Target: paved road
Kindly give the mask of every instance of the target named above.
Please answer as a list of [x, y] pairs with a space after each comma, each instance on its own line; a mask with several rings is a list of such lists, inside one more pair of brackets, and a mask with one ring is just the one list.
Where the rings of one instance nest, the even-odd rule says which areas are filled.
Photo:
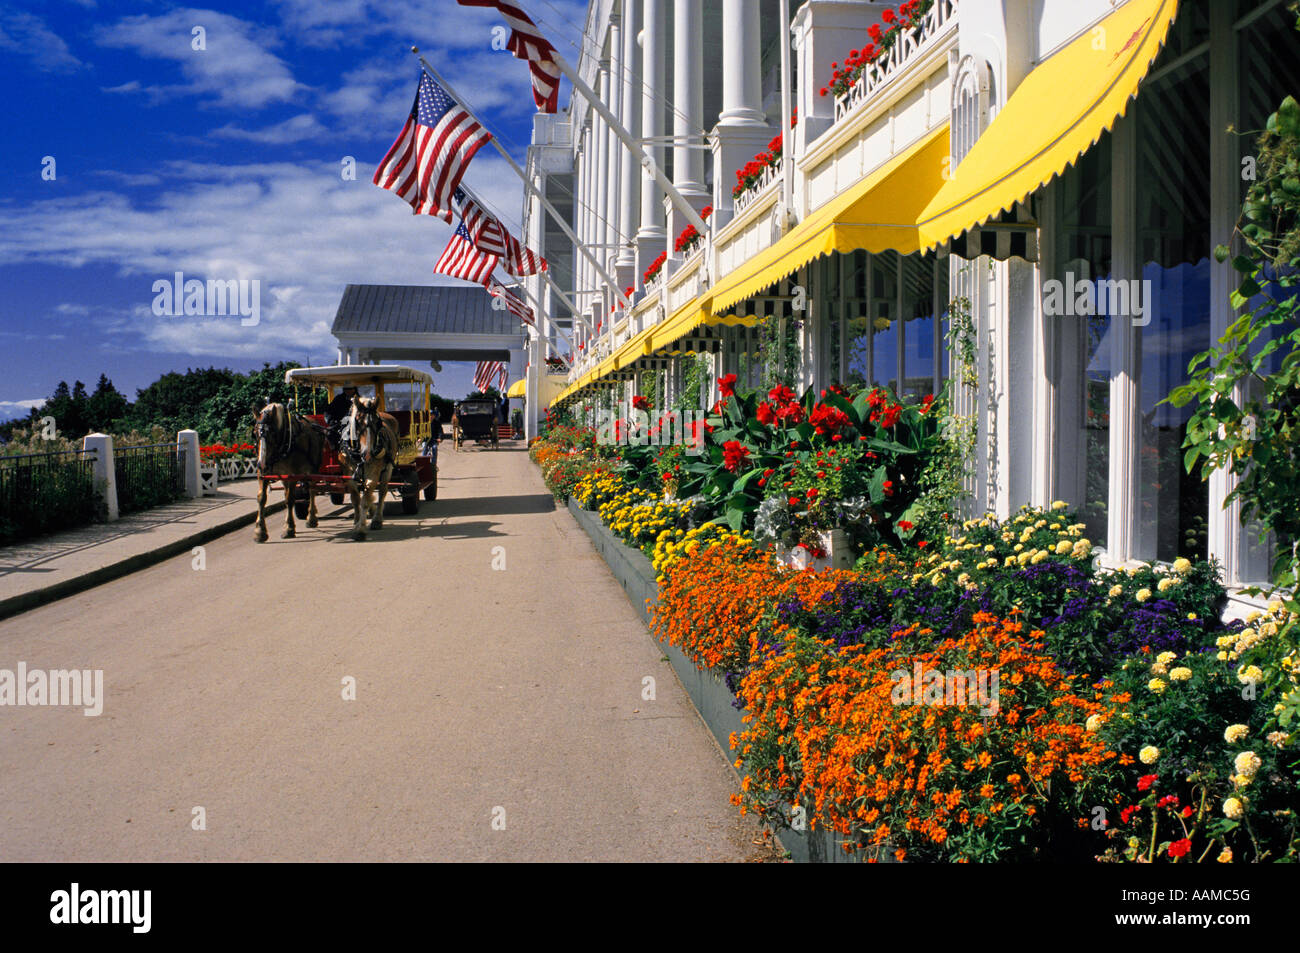
[[[441, 499], [406, 518], [390, 503], [385, 528], [363, 543], [348, 541], [342, 510], [292, 541], [278, 539], [284, 516], [270, 520], [271, 542], [257, 546], [248, 528], [208, 544], [202, 570], [189, 554], [0, 623], [0, 669], [103, 669], [104, 713], [92, 718], [73, 708], [0, 707], [0, 861], [267, 860], [576, 860], [641, 861], [754, 859], [754, 829], [728, 804], [735, 778], [621, 590], [566, 510], [556, 510], [522, 448], [443, 453]], [[642, 700], [643, 677], [656, 679], [656, 701]], [[344, 700], [344, 678], [355, 678], [356, 700]], [[193, 830], [194, 808], [203, 808], [207, 830]]]

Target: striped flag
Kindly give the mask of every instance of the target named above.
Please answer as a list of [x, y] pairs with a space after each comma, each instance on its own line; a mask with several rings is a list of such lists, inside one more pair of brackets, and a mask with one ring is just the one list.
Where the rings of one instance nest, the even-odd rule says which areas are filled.
[[498, 257], [484, 252], [471, 242], [463, 220], [458, 226], [447, 246], [433, 268], [434, 272], [459, 278], [487, 286], [498, 261]]
[[461, 213], [471, 241], [482, 251], [497, 255], [506, 271], [515, 277], [521, 277], [549, 270], [546, 259], [527, 248], [509, 232], [503, 224], [462, 190], [458, 190], [455, 197], [461, 205]]
[[518, 58], [529, 62], [535, 104], [540, 112], [557, 113], [560, 70], [554, 59], [556, 50], [541, 34], [532, 20], [517, 6], [507, 0], [457, 0], [463, 6], [496, 8], [512, 29], [507, 48]]
[[485, 392], [496, 383], [497, 391], [504, 391], [508, 372], [504, 362], [496, 361], [478, 361], [474, 380], [474, 387], [481, 392]]
[[416, 96], [410, 114], [402, 131], [376, 170], [373, 181], [377, 186], [394, 192], [410, 204], [415, 214], [435, 214], [448, 222], [452, 222], [452, 197], [473, 156], [492, 136], [422, 70]]
[[[535, 318], [531, 308], [511, 292], [496, 282], [492, 282], [486, 286], [488, 291], [496, 300], [502, 302], [503, 306], [522, 321], [535, 327]], [[498, 306], [494, 302], [494, 307]]]

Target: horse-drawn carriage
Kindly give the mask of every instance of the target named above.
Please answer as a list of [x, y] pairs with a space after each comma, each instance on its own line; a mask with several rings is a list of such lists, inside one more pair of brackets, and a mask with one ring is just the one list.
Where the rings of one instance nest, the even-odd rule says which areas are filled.
[[[383, 502], [390, 493], [400, 499], [403, 512], [411, 515], [419, 511], [420, 497], [430, 501], [437, 497], [437, 468], [428, 451], [432, 431], [431, 378], [426, 372], [399, 365], [339, 365], [296, 369], [286, 371], [285, 382], [294, 386], [295, 398], [291, 407], [271, 403], [257, 412], [260, 487], [257, 539], [266, 539], [263, 511], [268, 484], [282, 482], [293, 505], [287, 518], [286, 537], [294, 535], [293, 515], [315, 526], [315, 496], [326, 493], [336, 506], [345, 503], [345, 493], [352, 495], [356, 536], [364, 537], [364, 509], [374, 513], [370, 528], [382, 528]], [[357, 389], [357, 396], [348, 403], [346, 417], [333, 422], [333, 430], [316, 398], [323, 388], [328, 406], [349, 387]], [[312, 406], [304, 408], [298, 396], [301, 388], [310, 388]]]
[[497, 449], [499, 442], [499, 435], [496, 402], [490, 398], [476, 399], [461, 400], [456, 405], [453, 421], [453, 435], [456, 447], [460, 448], [466, 439], [472, 440], [481, 445], [489, 442], [493, 449]]

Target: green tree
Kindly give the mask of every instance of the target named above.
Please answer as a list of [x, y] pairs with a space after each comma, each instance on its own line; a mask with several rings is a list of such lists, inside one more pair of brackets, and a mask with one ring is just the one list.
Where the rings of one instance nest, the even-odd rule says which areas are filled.
[[144, 430], [158, 424], [169, 431], [190, 428], [198, 429], [205, 401], [233, 385], [240, 376], [232, 370], [210, 367], [206, 369], [187, 369], [186, 373], [169, 372], [139, 392], [126, 425]]
[[[1297, 582], [1296, 540], [1300, 540], [1300, 391], [1300, 145], [1300, 104], [1289, 95], [1270, 118], [1258, 141], [1257, 178], [1248, 191], [1235, 235], [1243, 251], [1231, 261], [1241, 280], [1230, 301], [1242, 313], [1213, 348], [1196, 356], [1189, 365], [1190, 383], [1175, 389], [1167, 400], [1178, 406], [1198, 402], [1186, 431], [1184, 463], [1190, 473], [1199, 466], [1203, 479], [1216, 469], [1226, 468], [1238, 478], [1224, 505], [1239, 499], [1243, 521], [1257, 519], [1264, 529], [1273, 533], [1279, 546], [1273, 569], [1274, 583], [1284, 586]], [[1222, 263], [1232, 254], [1226, 246], [1217, 247], [1216, 256]]]
[[88, 399], [86, 406], [87, 425], [92, 432], [110, 433], [119, 421], [126, 416], [130, 408], [129, 400], [116, 389], [106, 374], [101, 373], [95, 390]]

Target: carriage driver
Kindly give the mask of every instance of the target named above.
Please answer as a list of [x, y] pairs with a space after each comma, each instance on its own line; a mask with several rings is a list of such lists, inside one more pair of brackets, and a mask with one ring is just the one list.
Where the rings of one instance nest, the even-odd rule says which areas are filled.
[[357, 387], [349, 385], [342, 388], [339, 394], [334, 397], [326, 408], [324, 414], [328, 428], [328, 436], [331, 447], [337, 451], [339, 445], [339, 440], [344, 421], [348, 418], [352, 409], [352, 400], [358, 393]]

